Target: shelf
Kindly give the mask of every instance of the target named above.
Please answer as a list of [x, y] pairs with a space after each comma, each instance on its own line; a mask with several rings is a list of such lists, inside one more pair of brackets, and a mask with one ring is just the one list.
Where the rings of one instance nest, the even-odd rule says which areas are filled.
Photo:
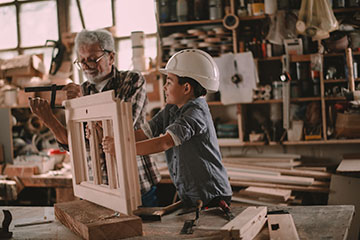
[[325, 97], [325, 101], [346, 101], [346, 98], [344, 97]]
[[[338, 57], [342, 56], [340, 57], [344, 56], [345, 52], [344, 50], [344, 52], [332, 53], [326, 53], [322, 55], [325, 57]], [[355, 55], [360, 55], [360, 52], [358, 51], [352, 51], [352, 54]]]
[[175, 22], [159, 23], [160, 27], [169, 27], [178, 26], [195, 25], [213, 24], [217, 24], [222, 23], [222, 19], [219, 19], [215, 20], [207, 20], [191, 21], [179, 22]]
[[[263, 104], [278, 103], [282, 103], [283, 100], [281, 99], [271, 99], [269, 100], [257, 100], [253, 102], [249, 103], [243, 103], [246, 104]], [[319, 101], [322, 99], [319, 97], [304, 97], [302, 98], [291, 98], [290, 101], [293, 102], [300, 102], [315, 101]]]
[[352, 7], [350, 8], [339, 8], [333, 9], [333, 12], [336, 13], [345, 13], [352, 12], [356, 12], [360, 11], [360, 8], [358, 7]]
[[258, 61], [280, 61], [282, 60], [282, 56], [275, 56], [273, 57], [258, 58], [255, 59]]
[[269, 16], [265, 14], [262, 15], [256, 16], [247, 16], [239, 17], [239, 21], [247, 21], [260, 20], [265, 19]]
[[[327, 83], [346, 83], [349, 81], [345, 79], [326, 79], [328, 80], [324, 80], [325, 85]], [[355, 81], [360, 81], [360, 78], [356, 78]]]
[[207, 102], [209, 106], [223, 106], [223, 104], [219, 101], [209, 101]]
[[360, 143], [360, 139], [341, 139], [325, 140], [321, 140], [299, 141], [285, 141], [281, 143], [279, 142], [271, 142], [268, 144], [262, 141], [263, 142], [247, 142], [241, 141], [238, 139], [225, 139], [219, 138], [218, 140], [220, 148], [221, 147], [233, 147], [254, 146], [265, 146], [265, 145], [269, 146], [290, 145], [314, 145], [319, 144], [317, 145], [334, 144], [356, 144]]

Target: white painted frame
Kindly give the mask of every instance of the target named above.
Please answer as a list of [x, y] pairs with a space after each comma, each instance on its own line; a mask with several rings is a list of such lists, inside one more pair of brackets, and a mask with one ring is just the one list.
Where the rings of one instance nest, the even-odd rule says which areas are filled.
[[[72, 167], [74, 195], [78, 197], [108, 208], [130, 215], [141, 203], [141, 199], [139, 179], [136, 157], [135, 137], [133, 127], [131, 103], [123, 102], [116, 98], [113, 90], [70, 100], [64, 101], [67, 128], [70, 154]], [[83, 123], [91, 121], [102, 121], [103, 133], [104, 136], [113, 136], [114, 138], [116, 156], [112, 157], [110, 154], [106, 154], [106, 160], [108, 180], [108, 185], [101, 184], [101, 172], [98, 155], [97, 156], [98, 148], [93, 147], [98, 145], [98, 139], [91, 133], [90, 142], [90, 153], [92, 164], [94, 181], [89, 181], [87, 164]]]

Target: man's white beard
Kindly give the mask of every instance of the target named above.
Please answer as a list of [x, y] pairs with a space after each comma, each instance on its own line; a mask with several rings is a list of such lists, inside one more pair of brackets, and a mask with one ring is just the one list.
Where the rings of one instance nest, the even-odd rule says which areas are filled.
[[106, 78], [104, 77], [108, 74], [104, 73], [100, 73], [95, 77], [89, 77], [85, 74], [84, 74], [88, 82], [89, 82], [96, 85], [97, 84], [101, 82]]

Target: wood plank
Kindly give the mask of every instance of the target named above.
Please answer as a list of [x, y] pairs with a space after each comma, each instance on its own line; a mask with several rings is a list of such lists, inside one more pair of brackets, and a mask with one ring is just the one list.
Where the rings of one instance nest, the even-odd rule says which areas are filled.
[[291, 194], [291, 190], [279, 189], [275, 189], [260, 187], [250, 186], [252, 187], [249, 187], [240, 191], [239, 194], [248, 196], [261, 197], [269, 198], [279, 200], [284, 202], [288, 200]]
[[299, 237], [291, 214], [269, 214], [267, 215], [268, 221], [268, 226], [270, 237], [271, 240], [281, 239], [282, 240], [297, 240], [301, 239]]
[[244, 186], [250, 186], [267, 187], [271, 188], [288, 189], [296, 191], [313, 192], [322, 192], [327, 193], [329, 192], [329, 188], [320, 187], [310, 186], [300, 186], [294, 185], [278, 184], [262, 182], [240, 181], [242, 180], [230, 180], [230, 182], [231, 186], [235, 187]]
[[317, 179], [329, 179], [331, 178], [331, 174], [332, 173], [307, 170], [289, 169], [275, 168], [270, 166], [268, 167], [257, 166], [242, 164], [238, 164], [224, 163], [225, 168], [226, 167], [246, 169], [252, 169], [256, 170], [269, 171], [278, 172], [282, 174], [283, 175], [298, 176], [307, 177], [311, 177]]
[[58, 203], [54, 205], [55, 216], [60, 222], [72, 231], [83, 238], [88, 240], [107, 239], [120, 239], [138, 236], [142, 236], [142, 223], [140, 218], [136, 216], [129, 216], [122, 214], [118, 217], [114, 215], [114, 211], [92, 203], [85, 200], [62, 203]]
[[335, 170], [338, 172], [360, 172], [360, 161], [359, 159], [355, 159], [353, 160], [350, 159], [346, 160], [342, 160], [337, 169]]
[[257, 174], [243, 173], [233, 173], [231, 177], [230, 176], [230, 180], [240, 180], [251, 181], [260, 182], [279, 183], [297, 185], [309, 186], [313, 184], [314, 180], [313, 178], [304, 177], [286, 176], [273, 176]]
[[[248, 231], [255, 226], [258, 227], [260, 226], [254, 224], [258, 221], [261, 221], [266, 216], [267, 212], [267, 207], [249, 207], [239, 214], [232, 220], [221, 228], [221, 231], [225, 233], [226, 234], [227, 232], [231, 232], [231, 237], [232, 237], [236, 239], [241, 239], [242, 236]], [[260, 231], [262, 227], [262, 225], [259, 230]]]
[[236, 163], [247, 163], [264, 162], [281, 162], [292, 163], [294, 159], [292, 158], [281, 158], [263, 157], [225, 157], [227, 158], [223, 158], [223, 162]]
[[232, 196], [232, 198], [231, 200], [235, 202], [245, 203], [249, 204], [253, 206], [286, 206], [289, 204], [276, 202], [267, 201], [263, 199], [257, 199], [246, 197], [236, 196]]
[[262, 170], [252, 169], [239, 168], [233, 167], [226, 167], [227, 172], [229, 176], [234, 173], [236, 176], [236, 173], [249, 173], [260, 174], [272, 176], [278, 176], [282, 175], [278, 172]]

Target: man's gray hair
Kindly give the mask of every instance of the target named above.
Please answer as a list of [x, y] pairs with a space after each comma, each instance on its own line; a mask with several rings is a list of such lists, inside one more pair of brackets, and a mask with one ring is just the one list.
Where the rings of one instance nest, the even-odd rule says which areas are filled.
[[75, 51], [77, 52], [80, 46], [98, 43], [100, 44], [101, 48], [107, 51], [115, 52], [114, 40], [112, 35], [109, 31], [100, 29], [98, 30], [94, 30], [92, 31], [84, 29], [76, 35], [75, 42]]

